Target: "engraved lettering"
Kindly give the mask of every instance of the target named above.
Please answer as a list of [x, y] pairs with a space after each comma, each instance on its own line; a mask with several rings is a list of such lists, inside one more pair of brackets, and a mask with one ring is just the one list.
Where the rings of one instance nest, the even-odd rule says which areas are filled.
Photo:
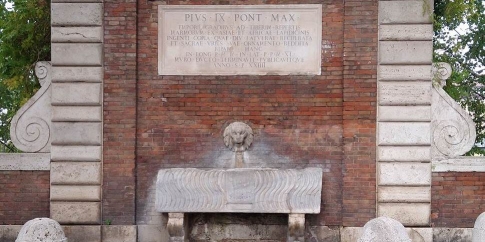
[[235, 21], [242, 21], [244, 22], [249, 21], [247, 22], [254, 21], [260, 21], [261, 15], [263, 14], [235, 14], [234, 17]]
[[217, 21], [226, 21], [224, 19], [224, 15], [226, 14], [223, 13], [217, 13], [215, 14], [216, 20]]
[[185, 14], [185, 21], [187, 22], [202, 21], [206, 21], [207, 19], [206, 14]]
[[179, 11], [185, 7], [160, 5], [159, 38], [159, 71], [160, 75], [211, 74], [217, 75], [248, 74], [320, 74], [321, 58], [321, 22], [314, 19], [321, 18], [321, 5], [290, 5], [273, 6], [268, 8], [257, 6], [229, 7], [207, 6], [187, 7], [187, 11]]

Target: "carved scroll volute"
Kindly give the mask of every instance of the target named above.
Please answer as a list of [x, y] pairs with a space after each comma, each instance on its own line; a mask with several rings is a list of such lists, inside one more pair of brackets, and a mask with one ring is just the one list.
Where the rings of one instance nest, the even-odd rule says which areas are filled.
[[12, 142], [17, 148], [25, 152], [36, 152], [45, 153], [50, 152], [50, 137], [51, 115], [51, 76], [50, 74], [51, 66], [50, 62], [37, 62], [35, 68], [35, 74], [39, 79], [41, 87], [37, 92], [27, 103], [23, 105], [12, 119], [10, 131]]
[[456, 157], [464, 154], [470, 150], [474, 145], [476, 136], [475, 125], [469, 114], [452, 98], [442, 89], [445, 80], [451, 76], [451, 66], [446, 63], [435, 63], [433, 66], [434, 87], [432, 97], [432, 153], [433, 159], [437, 160]]

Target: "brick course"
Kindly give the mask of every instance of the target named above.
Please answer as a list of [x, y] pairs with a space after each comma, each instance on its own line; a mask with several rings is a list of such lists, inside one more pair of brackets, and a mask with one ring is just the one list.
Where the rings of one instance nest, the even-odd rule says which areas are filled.
[[49, 171], [0, 171], [0, 225], [22, 225], [29, 220], [40, 217], [49, 217]]
[[135, 146], [136, 104], [136, 1], [132, 0], [118, 1], [105, 0], [104, 9], [105, 13], [104, 22], [104, 102], [103, 123], [104, 127], [103, 176], [103, 221], [110, 220], [112, 225], [130, 225], [135, 223]]
[[441, 172], [432, 174], [432, 203], [431, 218], [433, 227], [446, 227], [473, 228], [476, 219], [481, 213], [485, 211], [485, 205], [483, 202], [485, 199], [485, 172]]
[[371, 0], [345, 1], [344, 35], [343, 84], [343, 144], [343, 199], [342, 226], [362, 226], [368, 221], [376, 217], [376, 193], [375, 189], [376, 183], [376, 122], [377, 58], [377, 11], [378, 2]]

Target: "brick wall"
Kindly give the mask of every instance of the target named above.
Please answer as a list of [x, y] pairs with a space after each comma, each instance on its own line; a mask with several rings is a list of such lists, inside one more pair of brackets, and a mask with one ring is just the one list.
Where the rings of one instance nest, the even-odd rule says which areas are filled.
[[[359, 226], [375, 216], [375, 138], [377, 27], [377, 1], [339, 1], [335, 0], [315, 1], [244, 1], [230, 0], [148, 1], [121, 1], [105, 1], [104, 150], [103, 220], [110, 219], [115, 224], [132, 224], [135, 206], [133, 195], [136, 189], [136, 224], [147, 224], [153, 214], [153, 185], [158, 169], [172, 167], [231, 167], [230, 161], [234, 154], [225, 148], [222, 138], [223, 129], [233, 121], [246, 121], [254, 131], [254, 142], [247, 154], [246, 167], [273, 167], [286, 168], [321, 167], [324, 171], [321, 215], [308, 216], [311, 225], [340, 225]], [[319, 3], [323, 4], [322, 76], [157, 76], [157, 8], [159, 4], [248, 4], [265, 4]]]
[[483, 202], [485, 199], [485, 172], [441, 172], [432, 174], [432, 213], [431, 218], [433, 227], [448, 227], [469, 228], [473, 227], [476, 219], [481, 213], [485, 211], [485, 205]]
[[22, 225], [29, 220], [40, 217], [49, 217], [49, 171], [0, 171], [0, 225]]
[[368, 220], [375, 218], [376, 204], [375, 182], [376, 178], [376, 130], [377, 50], [377, 10], [378, 2], [374, 0], [345, 1], [344, 36], [344, 43], [343, 110], [344, 147], [343, 170], [343, 208], [342, 217], [344, 226], [363, 226]]
[[104, 9], [105, 13], [104, 22], [104, 68], [105, 72], [104, 83], [104, 124], [103, 179], [103, 221], [110, 220], [112, 224], [134, 224], [135, 220], [135, 146], [136, 106], [136, 1], [132, 0], [117, 1], [105, 0]]

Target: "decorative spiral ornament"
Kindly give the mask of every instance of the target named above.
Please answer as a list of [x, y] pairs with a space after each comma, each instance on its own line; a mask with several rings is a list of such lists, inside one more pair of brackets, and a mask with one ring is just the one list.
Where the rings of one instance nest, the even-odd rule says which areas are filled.
[[41, 62], [37, 62], [35, 65], [35, 74], [38, 78], [41, 86], [42, 86], [45, 84], [46, 80], [48, 77], [51, 66], [50, 62], [47, 62], [43, 61]]
[[450, 157], [461, 155], [467, 152], [465, 147], [468, 143], [469, 138], [470, 139], [468, 130], [463, 128], [463, 126], [454, 121], [450, 120], [446, 120], [440, 122], [435, 128], [433, 134], [433, 140], [435, 145], [439, 152], [440, 152], [446, 156], [452, 156]]
[[21, 150], [28, 152], [38, 152], [48, 144], [50, 137], [50, 129], [48, 123], [44, 119], [37, 117], [31, 117], [27, 119], [17, 123], [17, 126], [14, 130], [16, 131], [12, 134], [12, 140], [15, 146]]
[[444, 81], [448, 79], [451, 75], [452, 73], [452, 69], [450, 64], [443, 62], [439, 62], [437, 63], [433, 63], [433, 76], [435, 81], [439, 81], [438, 82], [442, 88], [445, 84]]

